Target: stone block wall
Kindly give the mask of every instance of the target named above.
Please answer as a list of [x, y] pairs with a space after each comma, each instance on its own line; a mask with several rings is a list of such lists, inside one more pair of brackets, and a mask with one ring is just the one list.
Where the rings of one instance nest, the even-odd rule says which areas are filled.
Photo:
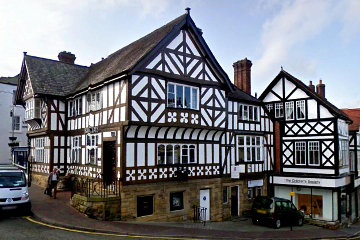
[[121, 201], [119, 197], [110, 197], [106, 198], [94, 197], [89, 197], [82, 196], [78, 194], [74, 194], [70, 201], [71, 206], [72, 206], [80, 212], [86, 215], [91, 218], [94, 218], [100, 220], [110, 220], [112, 221], [121, 219]]

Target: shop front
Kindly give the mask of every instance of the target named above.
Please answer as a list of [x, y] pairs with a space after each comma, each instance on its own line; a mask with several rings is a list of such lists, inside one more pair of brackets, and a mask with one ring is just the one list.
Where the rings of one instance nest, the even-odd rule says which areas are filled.
[[290, 192], [294, 192], [293, 203], [298, 209], [303, 211], [306, 217], [318, 220], [331, 221], [344, 221], [351, 213], [352, 208], [350, 202], [352, 195], [347, 193], [350, 186], [350, 177], [334, 178], [320, 178], [294, 177], [274, 176], [270, 178], [274, 188], [274, 196], [282, 198], [291, 199]]

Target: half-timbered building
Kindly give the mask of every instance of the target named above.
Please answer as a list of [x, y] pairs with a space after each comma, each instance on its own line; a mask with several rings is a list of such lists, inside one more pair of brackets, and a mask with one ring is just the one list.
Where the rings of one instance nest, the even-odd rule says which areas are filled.
[[275, 197], [282, 197], [290, 199], [290, 192], [294, 192], [294, 204], [311, 218], [329, 221], [337, 221], [346, 218], [348, 193], [351, 189], [351, 181], [349, 163], [349, 149], [348, 142], [349, 136], [348, 127], [351, 122], [347, 115], [326, 100], [325, 95], [325, 85], [320, 81], [316, 88], [312, 83], [308, 86], [282, 69], [280, 72], [264, 91], [259, 99], [263, 101], [269, 113], [275, 121], [275, 132], [279, 139], [278, 149], [280, 154], [276, 161], [277, 171], [270, 179]]
[[26, 106], [32, 155], [34, 159], [33, 172], [39, 175], [47, 173], [55, 166], [60, 167], [62, 171], [81, 178], [100, 178], [108, 184], [119, 178], [121, 182], [121, 218], [141, 220], [185, 220], [193, 217], [193, 205], [207, 209], [205, 220], [221, 220], [232, 215], [237, 216], [249, 208], [252, 198], [260, 194], [266, 194], [267, 172], [273, 169], [273, 125], [261, 103], [250, 94], [250, 75], [251, 61], [244, 59], [234, 64], [235, 86], [216, 60], [190, 15], [188, 12], [142, 38], [119, 50], [89, 68], [59, 61], [38, 58], [25, 55], [18, 91], [18, 103]]

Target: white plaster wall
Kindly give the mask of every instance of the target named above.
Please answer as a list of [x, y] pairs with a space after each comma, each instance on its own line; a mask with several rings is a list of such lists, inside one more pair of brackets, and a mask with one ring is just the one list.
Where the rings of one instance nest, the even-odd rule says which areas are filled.
[[[12, 85], [0, 83], [0, 113], [2, 114], [2, 118], [0, 118], [0, 164], [11, 163], [11, 150], [8, 145], [9, 139], [12, 135], [12, 119], [10, 116], [10, 112], [13, 107], [12, 103], [13, 97], [13, 91], [16, 90], [17, 85]], [[21, 106], [14, 106], [14, 115], [20, 116], [20, 131], [14, 131], [14, 136], [17, 137], [17, 141], [19, 141], [19, 146], [27, 147], [27, 139], [26, 135], [27, 131], [27, 125], [24, 121], [25, 109]]]

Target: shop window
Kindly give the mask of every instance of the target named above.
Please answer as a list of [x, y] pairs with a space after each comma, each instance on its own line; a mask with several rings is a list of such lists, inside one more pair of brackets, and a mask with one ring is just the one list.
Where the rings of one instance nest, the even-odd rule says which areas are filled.
[[137, 216], [139, 217], [148, 215], [152, 215], [154, 211], [153, 197], [152, 195], [150, 196], [141, 196], [137, 197]]
[[317, 219], [322, 218], [323, 214], [323, 197], [322, 195], [318, 195], [302, 194], [297, 194], [298, 202], [298, 209], [304, 212], [305, 215], [310, 215], [314, 218]]
[[296, 165], [305, 165], [306, 163], [306, 143], [304, 142], [295, 142], [295, 159]]
[[286, 102], [285, 105], [285, 115], [286, 113], [285, 118], [287, 120], [294, 120], [294, 102]]
[[320, 155], [319, 142], [317, 141], [311, 141], [309, 142], [308, 142], [309, 160], [309, 165], [319, 165], [320, 163]]
[[299, 100], [301, 101], [296, 101], [296, 117], [298, 120], [305, 119], [305, 100]]
[[228, 203], [228, 187], [223, 187], [223, 201], [224, 205], [226, 203]]
[[247, 191], [248, 199], [249, 200], [250, 200], [262, 195], [262, 187], [260, 186], [256, 187], [248, 187], [248, 193]]
[[283, 107], [283, 103], [275, 103], [275, 117], [278, 118], [283, 117], [284, 113]]
[[184, 209], [183, 192], [173, 192], [175, 193], [170, 193], [170, 211], [173, 211], [180, 210]]

